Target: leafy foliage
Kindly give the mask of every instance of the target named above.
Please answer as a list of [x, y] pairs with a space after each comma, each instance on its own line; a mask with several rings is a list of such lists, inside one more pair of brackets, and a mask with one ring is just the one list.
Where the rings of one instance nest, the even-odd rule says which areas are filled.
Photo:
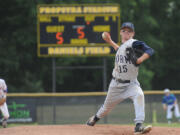
[[[37, 58], [37, 49], [36, 6], [39, 4], [68, 4], [99, 3], [103, 2], [100, 0], [89, 0], [85, 1], [81, 0], [76, 1], [70, 0], [38, 0], [40, 1], [32, 0], [15, 0], [11, 1], [0, 1], [0, 12], [3, 13], [0, 17], [0, 27], [1, 31], [0, 36], [0, 72], [1, 78], [5, 79], [9, 88], [9, 92], [52, 92], [52, 58]], [[180, 74], [179, 70], [180, 62], [180, 57], [179, 53], [180, 47], [179, 43], [180, 41], [180, 37], [178, 39], [180, 23], [180, 1], [176, 0], [125, 0], [104, 0], [103, 3], [116, 3], [120, 4], [121, 10], [121, 22], [127, 21], [131, 21], [135, 24], [136, 32], [136, 38], [145, 42], [155, 50], [155, 54], [151, 59], [144, 63], [140, 69], [139, 78], [142, 85], [143, 89], [162, 89], [167, 86], [171, 89], [179, 89], [180, 85], [176, 80], [180, 80]], [[73, 91], [102, 91], [103, 86], [102, 70], [98, 69], [88, 70], [65, 70], [64, 69], [56, 71], [57, 89], [58, 92]], [[75, 66], [103, 65], [102, 58], [56, 58], [57, 66]], [[107, 58], [108, 84], [110, 82], [114, 59], [113, 57], [111, 58]]]

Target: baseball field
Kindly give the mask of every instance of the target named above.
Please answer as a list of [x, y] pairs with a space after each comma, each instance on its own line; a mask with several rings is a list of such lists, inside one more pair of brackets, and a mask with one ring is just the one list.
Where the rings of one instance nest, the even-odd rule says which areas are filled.
[[[124, 125], [102, 125], [100, 124], [93, 127], [91, 127], [84, 125], [36, 125], [18, 126], [14, 126], [14, 125], [4, 129], [2, 127], [0, 130], [0, 134], [3, 135], [133, 135], [134, 126]], [[155, 125], [150, 133], [145, 134], [148, 135], [179, 135], [180, 131], [180, 127], [179, 129], [177, 125], [170, 125], [172, 126], [164, 125]]]
[[[8, 101], [12, 118], [13, 117], [19, 117], [19, 115], [13, 115], [15, 114], [25, 110], [25, 111], [29, 109], [29, 117], [37, 116], [34, 122], [38, 124], [27, 123], [23, 123], [19, 124], [15, 123], [8, 123], [8, 128], [4, 129], [0, 127], [0, 135], [133, 135], [134, 129], [133, 121], [134, 117], [133, 105], [129, 100], [125, 101], [118, 105], [113, 110], [108, 117], [105, 118], [98, 122], [94, 127], [90, 127], [84, 124], [88, 118], [94, 114], [100, 106], [104, 99], [104, 95], [98, 96], [70, 96], [48, 97], [35, 97], [35, 95], [31, 97], [26, 98], [22, 97], [17, 97], [17, 99], [10, 94]], [[146, 135], [178, 135], [180, 132], [180, 125], [174, 117], [172, 125], [168, 125], [165, 117], [165, 113], [161, 107], [161, 103], [159, 100], [161, 95], [145, 95], [147, 100], [146, 101], [146, 123], [153, 123], [153, 128], [151, 132]], [[22, 102], [29, 108], [18, 108]], [[31, 107], [33, 104], [36, 110], [31, 111]], [[22, 116], [26, 118], [26, 114]], [[55, 107], [54, 104], [54, 100], [55, 101]]]

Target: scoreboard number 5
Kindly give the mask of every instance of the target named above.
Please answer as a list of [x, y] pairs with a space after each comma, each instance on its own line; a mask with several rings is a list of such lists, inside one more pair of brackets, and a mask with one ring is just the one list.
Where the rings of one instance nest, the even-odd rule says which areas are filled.
[[78, 27], [77, 30], [77, 32], [79, 36], [78, 37], [79, 39], [83, 39], [85, 36], [85, 34], [83, 30], [85, 28], [81, 27]]
[[62, 33], [61, 32], [57, 32], [56, 34], [57, 44], [62, 44], [64, 40], [62, 36]]

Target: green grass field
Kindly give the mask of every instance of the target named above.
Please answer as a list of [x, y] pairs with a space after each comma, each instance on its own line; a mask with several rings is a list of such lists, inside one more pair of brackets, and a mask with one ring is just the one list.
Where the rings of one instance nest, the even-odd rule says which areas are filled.
[[[180, 123], [174, 123], [170, 124], [166, 123], [158, 123], [154, 124], [148, 123], [150, 124], [145, 123], [144, 125], [149, 125], [149, 124], [153, 126], [154, 127], [178, 127], [179, 128], [180, 127]], [[17, 123], [19, 124], [13, 124], [15, 123], [11, 124], [8, 124], [8, 127], [12, 127], [23, 126], [31, 126], [29, 125], [34, 126], [39, 125], [36, 123], [26, 124], [28, 123], [21, 124]], [[111, 124], [114, 125], [120, 125], [120, 126], [124, 124]], [[131, 124], [127, 125], [130, 126], [128, 125], [133, 126], [135, 125]], [[57, 124], [60, 125], [62, 124]], [[1, 126], [0, 128], [2, 128]]]
[[152, 124], [153, 126], [164, 127], [180, 127], [180, 123], [174, 123], [170, 124], [166, 123], [155, 123], [157, 124]]

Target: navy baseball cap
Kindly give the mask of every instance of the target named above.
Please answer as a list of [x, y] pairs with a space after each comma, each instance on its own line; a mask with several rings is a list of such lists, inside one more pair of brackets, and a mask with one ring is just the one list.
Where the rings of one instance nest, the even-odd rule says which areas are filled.
[[121, 29], [125, 28], [129, 28], [133, 30], [134, 31], [135, 30], [134, 25], [133, 23], [129, 22], [124, 22], [121, 27]]

